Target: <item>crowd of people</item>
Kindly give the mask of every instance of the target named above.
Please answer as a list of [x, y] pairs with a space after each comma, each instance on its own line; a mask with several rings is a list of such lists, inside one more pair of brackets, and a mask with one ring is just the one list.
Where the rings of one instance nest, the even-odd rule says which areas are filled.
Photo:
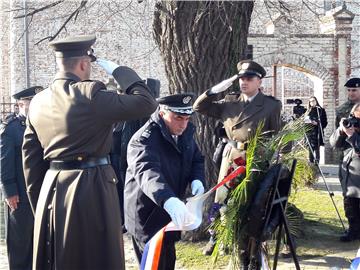
[[[13, 95], [18, 104], [18, 113], [9, 115], [1, 125], [0, 158], [0, 182], [7, 209], [7, 244], [10, 269], [125, 269], [123, 233], [127, 231], [131, 236], [136, 256], [140, 266], [146, 243], [162, 228], [171, 221], [179, 227], [184, 226], [194, 218], [184, 202], [187, 187], [194, 196], [203, 194], [207, 185], [204, 176], [204, 158], [194, 138], [195, 126], [189, 121], [194, 112], [217, 119], [223, 125], [221, 152], [216, 154], [220, 169], [218, 181], [222, 180], [235, 166], [238, 159], [245, 159], [249, 140], [261, 122], [268, 137], [276, 133], [281, 129], [281, 102], [274, 97], [265, 95], [261, 90], [262, 79], [266, 76], [266, 71], [261, 65], [251, 60], [240, 61], [237, 66], [238, 74], [207, 90], [197, 98], [191, 93], [174, 94], [156, 99], [157, 95], [133, 69], [102, 59], [97, 59], [92, 49], [96, 39], [92, 36], [75, 36], [50, 42], [55, 53], [58, 72], [46, 90], [38, 86], [25, 89]], [[349, 231], [339, 239], [346, 242], [360, 238], [360, 171], [360, 78], [351, 78], [345, 85], [348, 91], [348, 101], [337, 109], [336, 129], [330, 138], [331, 145], [344, 151], [339, 172], [339, 176], [343, 190], [345, 211], [349, 224]], [[325, 143], [324, 130], [328, 123], [325, 109], [321, 107], [316, 96], [310, 96], [304, 118], [304, 123], [307, 127], [306, 139], [309, 150], [309, 161], [318, 164], [320, 157], [320, 147]], [[158, 269], [174, 269], [176, 259], [175, 242], [180, 239], [180, 232], [166, 232]], [[122, 92], [107, 90], [103, 82], [90, 80], [92, 63], [97, 64], [116, 80]], [[225, 185], [216, 190], [215, 203], [225, 210], [229, 191], [232, 187]], [[243, 270], [248, 268], [249, 260], [248, 239], [242, 243], [243, 251], [240, 255]], [[241, 91], [224, 93], [238, 79]], [[205, 253], [210, 254], [217, 238], [213, 233]]]

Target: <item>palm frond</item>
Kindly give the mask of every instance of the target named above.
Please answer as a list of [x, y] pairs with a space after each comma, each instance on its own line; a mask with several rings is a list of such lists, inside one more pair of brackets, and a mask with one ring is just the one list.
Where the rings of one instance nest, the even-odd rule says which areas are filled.
[[[304, 124], [304, 119], [301, 118], [285, 125], [278, 133], [271, 137], [262, 132], [265, 123], [260, 123], [253, 137], [250, 139], [246, 153], [246, 174], [241, 181], [229, 195], [226, 208], [223, 208], [224, 213], [215, 221], [213, 227], [216, 233], [217, 242], [213, 253], [213, 257], [216, 262], [221, 249], [229, 249], [233, 266], [236, 267], [239, 265], [239, 257], [240, 251], [245, 248], [242, 245], [247, 237], [247, 227], [252, 225], [247, 223], [248, 210], [254, 196], [262, 179], [270, 166], [279, 162], [290, 167], [291, 163], [295, 157], [298, 161], [294, 178], [297, 179], [297, 185], [304, 185], [300, 182], [301, 178], [309, 168], [306, 158], [308, 152], [303, 151], [305, 148], [302, 142], [307, 130]], [[296, 218], [292, 223], [296, 225]]]

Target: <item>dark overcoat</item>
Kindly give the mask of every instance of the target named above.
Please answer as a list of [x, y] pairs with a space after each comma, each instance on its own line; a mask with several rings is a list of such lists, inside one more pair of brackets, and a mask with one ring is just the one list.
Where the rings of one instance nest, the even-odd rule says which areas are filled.
[[113, 168], [109, 165], [98, 166], [86, 169], [64, 170], [49, 169], [49, 160], [77, 160], [92, 157], [103, 157], [109, 154], [112, 142], [112, 129], [114, 123], [125, 120], [141, 118], [150, 115], [158, 106], [146, 86], [134, 71], [126, 67], [119, 67], [112, 73], [115, 79], [127, 94], [123, 95], [107, 90], [103, 83], [96, 81], [81, 81], [74, 73], [58, 73], [50, 87], [35, 96], [31, 103], [24, 137], [23, 152], [24, 172], [28, 193], [32, 207], [36, 208], [34, 238], [34, 256], [33, 269], [125, 269], [119, 204], [116, 186], [117, 181]]
[[193, 137], [196, 128], [190, 123], [182, 135], [178, 137], [178, 143], [175, 142], [161, 117], [155, 112], [147, 123], [134, 134], [128, 146], [128, 167], [126, 176], [125, 191], [124, 196], [125, 200], [125, 225], [128, 231], [139, 241], [145, 243], [159, 230], [171, 221], [170, 217], [163, 207], [164, 202], [171, 197], [176, 197], [184, 199], [186, 189], [191, 182], [196, 179], [203, 181], [204, 177], [204, 160], [197, 146]]
[[308, 124], [309, 128], [308, 132], [307, 130], [307, 135], [310, 143], [313, 149], [317, 149], [319, 146], [323, 146], [324, 144], [323, 131], [326, 127], [328, 123], [327, 121], [327, 117], [325, 109], [317, 106], [315, 107], [311, 107], [306, 113], [310, 120], [318, 122], [317, 123], [317, 125]]
[[9, 269], [31, 269], [32, 265], [32, 239], [34, 224], [34, 217], [29, 202], [26, 191], [25, 183], [22, 165], [22, 157], [21, 150], [25, 128], [25, 116], [17, 116], [12, 114], [3, 122], [0, 128], [0, 184], [4, 197], [7, 198], [17, 195], [19, 196], [18, 208], [12, 212], [6, 205], [6, 236], [9, 264]]
[[350, 138], [344, 133], [338, 127], [333, 133], [330, 138], [330, 143], [333, 147], [344, 150], [344, 156], [341, 165], [339, 179], [341, 183], [343, 194], [343, 196], [356, 198], [360, 198], [360, 136], [358, 132], [355, 132]]

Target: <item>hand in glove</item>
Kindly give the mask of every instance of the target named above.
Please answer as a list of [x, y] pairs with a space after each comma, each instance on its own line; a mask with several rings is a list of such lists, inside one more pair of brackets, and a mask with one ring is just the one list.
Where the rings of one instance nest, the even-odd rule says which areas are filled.
[[203, 194], [205, 190], [203, 185], [201, 181], [199, 180], [193, 180], [191, 183], [191, 187], [192, 195], [194, 195], [194, 196]]
[[111, 61], [102, 59], [98, 59], [97, 58], [96, 63], [104, 69], [108, 75], [112, 75], [113, 71], [118, 67], [119, 67], [119, 65]]
[[208, 92], [209, 95], [212, 95], [220, 93], [228, 89], [237, 78], [238, 80], [238, 75], [235, 75], [230, 78], [225, 80], [224, 80], [216, 85], [210, 88]]
[[164, 205], [164, 209], [167, 211], [171, 218], [174, 224], [180, 228], [184, 226], [193, 219], [192, 215], [188, 210], [185, 205], [182, 201], [175, 197], [172, 197], [165, 201]]

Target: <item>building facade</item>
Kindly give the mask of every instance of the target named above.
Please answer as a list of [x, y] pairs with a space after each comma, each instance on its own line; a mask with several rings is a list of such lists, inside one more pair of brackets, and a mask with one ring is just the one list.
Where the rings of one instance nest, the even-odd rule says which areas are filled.
[[[66, 19], [71, 19], [59, 36], [96, 33], [97, 39], [94, 47], [97, 57], [107, 59], [134, 68], [142, 78], [155, 78], [161, 80], [161, 94], [168, 93], [168, 83], [159, 51], [152, 37], [152, 23], [154, 7], [154, 1], [88, 1], [86, 7], [77, 14], [70, 14], [80, 5], [79, 1], [66, 0], [55, 5], [53, 1], [1, 0], [0, 5], [0, 81], [1, 111], [5, 113], [11, 110], [11, 94], [16, 92], [27, 86], [35, 85], [48, 86], [56, 71], [54, 54], [48, 47], [48, 38], [61, 29]], [[312, 6], [306, 1], [291, 1], [283, 7], [269, 6], [269, 2], [256, 0], [248, 37], [249, 56], [266, 67], [269, 77], [264, 80], [264, 92], [274, 95], [283, 101], [285, 113], [291, 114], [292, 106], [287, 104], [285, 100], [297, 98], [303, 100], [305, 106], [309, 96], [314, 95], [327, 110], [329, 125], [325, 132], [327, 139], [334, 128], [335, 108], [346, 100], [346, 93], [343, 86], [347, 79], [353, 76], [360, 76], [360, 0], [344, 1], [311, 0]], [[107, 82], [109, 78], [104, 71], [94, 65], [92, 78]], [[326, 151], [326, 162], [333, 162], [336, 158], [331, 151]], [[33, 11], [46, 6], [49, 7], [40, 12]], [[33, 14], [25, 18], [21, 16], [25, 13]]]

